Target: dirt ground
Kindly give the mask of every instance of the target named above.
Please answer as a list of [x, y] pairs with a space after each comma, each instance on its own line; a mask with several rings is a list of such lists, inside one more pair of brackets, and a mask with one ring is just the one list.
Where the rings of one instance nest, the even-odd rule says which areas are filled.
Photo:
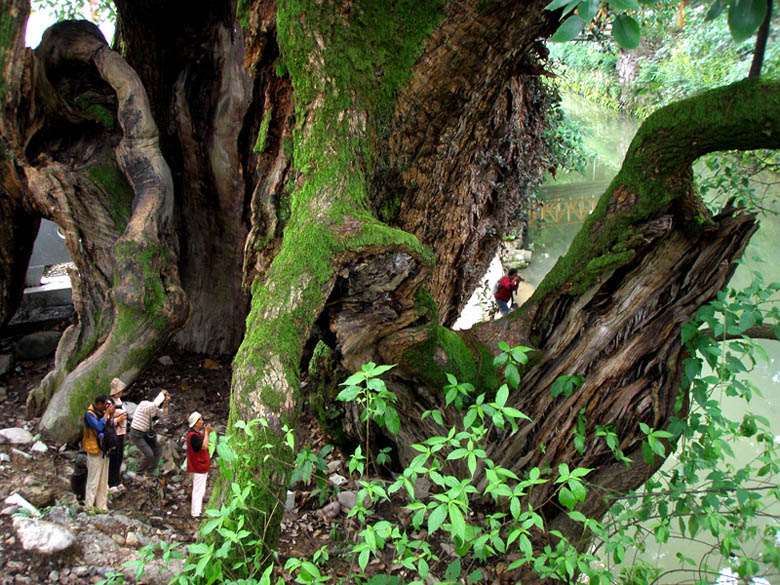
[[[124, 393], [123, 401], [136, 403], [153, 397], [164, 387], [172, 396], [167, 415], [154, 426], [161, 438], [170, 440], [177, 465], [184, 463], [187, 416], [197, 409], [220, 435], [224, 432], [228, 414], [231, 370], [229, 357], [183, 353], [170, 349], [150, 364]], [[133, 448], [125, 445], [125, 463], [130, 472], [123, 476], [124, 492], [109, 495], [110, 515], [122, 515], [140, 522], [161, 534], [161, 539], [191, 542], [196, 538], [197, 524], [189, 515], [190, 477], [179, 470], [162, 475], [159, 482], [147, 483], [134, 479], [135, 458]], [[354, 528], [346, 518], [346, 509], [338, 507], [335, 487], [323, 501], [316, 492], [313, 484], [299, 484], [295, 487], [295, 506], [284, 515], [279, 555], [281, 565], [288, 556], [310, 556], [324, 545], [331, 552], [332, 572], [345, 575], [351, 563], [345, 554], [341, 560], [338, 550], [346, 548], [346, 541]], [[81, 510], [69, 486], [75, 447], [49, 444], [47, 453], [24, 456], [24, 448], [15, 449], [10, 445], [0, 445], [0, 451], [9, 455], [5, 464], [0, 464], [0, 503], [13, 493], [35, 496], [43, 510], [53, 506], [64, 506], [73, 514]], [[90, 563], [90, 559], [76, 557], [51, 559], [35, 557], [24, 551], [15, 537], [11, 516], [3, 515], [0, 519], [0, 583], [98, 583], [101, 573], [72, 570]], [[6, 398], [0, 404], [0, 428], [24, 427], [36, 434], [37, 419], [25, 420], [25, 403], [29, 391], [37, 386], [53, 365], [53, 356], [32, 361], [17, 361], [9, 373], [0, 377], [0, 387], [6, 387]], [[329, 441], [309, 414], [305, 411], [301, 417], [297, 435], [316, 452]], [[328, 455], [330, 473], [348, 474], [338, 448]], [[20, 334], [0, 337], [0, 354], [12, 353]], [[119, 554], [112, 566], [117, 570], [126, 559]], [[207, 499], [216, 473], [211, 469]], [[63, 329], [68, 323], [62, 322], [46, 329]], [[342, 489], [355, 487], [351, 480]]]
[[[171, 441], [169, 450], [176, 464], [156, 482], [145, 483], [132, 478], [135, 461], [133, 449], [125, 447], [125, 460], [129, 471], [122, 480], [127, 489], [118, 494], [110, 494], [108, 515], [89, 516], [80, 508], [69, 486], [75, 447], [49, 444], [46, 453], [31, 455], [7, 445], [0, 445], [0, 505], [13, 492], [35, 497], [42, 510], [65, 510], [79, 538], [79, 552], [67, 557], [39, 557], [24, 551], [16, 538], [10, 515], [0, 515], [0, 585], [59, 583], [65, 585], [100, 583], [111, 570], [121, 570], [124, 563], [138, 557], [137, 548], [148, 542], [194, 542], [199, 525], [189, 516], [191, 478], [180, 469], [186, 454], [185, 440], [188, 414], [197, 409], [220, 435], [224, 432], [228, 414], [231, 370], [229, 357], [182, 353], [170, 348], [153, 361], [125, 391], [122, 401], [135, 403], [152, 398], [164, 387], [172, 396], [168, 414], [155, 425], [161, 439]], [[350, 545], [361, 528], [347, 516], [348, 506], [339, 503], [339, 492], [357, 492], [357, 478], [350, 477], [344, 455], [336, 447], [327, 455], [328, 475], [340, 474], [346, 482], [338, 488], [330, 483], [322, 498], [313, 482], [293, 485], [294, 508], [284, 513], [276, 574], [293, 583], [291, 575], [282, 575], [281, 567], [290, 556], [310, 558], [324, 546], [330, 557], [324, 572], [333, 576], [346, 576], [356, 567]], [[26, 397], [53, 366], [53, 356], [38, 360], [17, 362], [8, 374], [0, 377], [0, 395], [6, 387], [6, 399], [0, 398], [0, 428], [24, 427], [35, 433], [37, 419], [24, 419]], [[304, 407], [297, 431], [299, 449], [308, 445], [315, 453], [331, 442]], [[372, 522], [384, 518], [395, 522], [409, 520], [400, 502], [377, 504]], [[366, 572], [397, 575], [403, 581], [406, 570], [387, 559], [372, 559]], [[451, 544], [435, 542], [442, 560], [432, 563], [431, 571], [442, 575], [451, 559]], [[11, 353], [21, 334], [0, 337], [0, 354]], [[123, 540], [130, 529], [148, 536], [132, 547]], [[167, 567], [169, 574], [163, 578], [139, 582], [166, 583], [174, 569]], [[492, 574], [494, 583], [502, 580], [493, 570], [485, 567], [485, 578]], [[212, 466], [206, 500], [210, 493], [216, 473]], [[47, 328], [64, 329], [66, 321]], [[435, 544], [424, 533], [416, 536]], [[126, 577], [126, 584], [135, 580]]]

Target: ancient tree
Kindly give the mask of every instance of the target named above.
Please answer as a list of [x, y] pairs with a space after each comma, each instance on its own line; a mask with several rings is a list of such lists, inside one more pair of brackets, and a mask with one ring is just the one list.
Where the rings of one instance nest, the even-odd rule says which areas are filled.
[[[463, 333], [448, 330], [544, 169], [547, 94], [543, 82], [545, 51], [539, 39], [554, 32], [557, 15], [543, 11], [546, 1], [378, 2], [242, 2], [118, 0], [118, 39], [113, 50], [89, 23], [69, 22], [53, 25], [35, 51], [22, 47], [27, 2], [14, 0], [3, 6], [0, 219], [2, 317], [7, 318], [17, 300], [38, 217], [50, 218], [62, 227], [77, 269], [72, 275], [78, 320], [63, 336], [53, 370], [30, 398], [29, 411], [43, 413], [40, 430], [59, 442], [75, 438], [85, 404], [116, 375], [130, 382], [168, 340], [197, 351], [234, 352], [231, 421], [265, 416], [273, 430], [294, 419], [300, 403], [300, 377], [316, 341], [330, 346], [340, 369], [351, 370], [368, 361], [398, 364], [387, 381], [401, 399], [400, 460], [408, 459], [408, 444], [433, 428], [419, 425], [419, 412], [442, 404], [441, 385], [447, 371], [488, 390], [498, 375], [491, 362], [498, 340], [534, 347], [535, 358], [510, 402], [533, 418], [510, 443], [495, 444], [491, 457], [519, 473], [533, 464], [569, 462], [594, 468], [593, 483], [627, 491], [643, 483], [655, 469], [641, 460], [638, 421], [663, 429], [679, 393], [683, 355], [679, 328], [726, 283], [756, 226], [754, 218], [730, 207], [712, 217], [700, 203], [692, 181], [691, 163], [707, 151], [780, 147], [780, 84], [756, 79], [713, 91], [662, 110], [641, 127], [621, 170], [569, 251], [521, 311]], [[599, 450], [579, 455], [568, 442], [568, 432], [584, 407], [589, 425], [613, 423], [625, 453], [635, 461], [630, 473]], [[285, 470], [259, 465], [248, 470], [273, 488], [256, 496], [258, 509], [271, 510], [276, 489], [283, 489]], [[552, 398], [549, 388], [558, 375], [584, 375], [587, 382], [569, 397]], [[565, 514], [549, 503], [543, 509], [548, 522], [567, 533]], [[594, 516], [603, 512], [605, 504], [595, 489], [583, 507]], [[546, 503], [550, 494], [539, 489], [534, 505]]]

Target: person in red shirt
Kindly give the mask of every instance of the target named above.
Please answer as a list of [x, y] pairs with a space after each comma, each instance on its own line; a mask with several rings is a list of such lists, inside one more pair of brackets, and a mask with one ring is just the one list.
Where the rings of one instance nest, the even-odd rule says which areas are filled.
[[520, 279], [516, 269], [512, 267], [509, 272], [500, 279], [497, 290], [494, 296], [499, 308], [500, 313], [504, 315], [510, 312], [510, 306], [512, 299], [513, 293], [517, 290]]
[[191, 505], [191, 517], [200, 518], [202, 510], [202, 504], [206, 488], [208, 471], [210, 466], [209, 438], [213, 428], [209, 425], [205, 425], [202, 416], [196, 411], [189, 416], [188, 421], [190, 429], [187, 436], [187, 472], [193, 473], [193, 485]]

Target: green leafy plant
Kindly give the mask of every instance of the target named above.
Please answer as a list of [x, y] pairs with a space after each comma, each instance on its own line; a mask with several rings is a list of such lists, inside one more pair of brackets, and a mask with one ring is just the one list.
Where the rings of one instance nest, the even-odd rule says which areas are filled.
[[397, 400], [396, 396], [387, 389], [384, 381], [379, 376], [393, 368], [393, 365], [386, 365], [378, 366], [372, 362], [364, 365], [360, 371], [351, 375], [340, 385], [346, 387], [337, 394], [337, 400], [344, 402], [354, 401], [360, 409], [360, 419], [365, 425], [365, 455], [370, 456], [370, 424], [372, 420], [381, 427], [385, 427], [391, 434], [397, 434], [400, 426], [400, 419], [397, 411], [393, 405]]

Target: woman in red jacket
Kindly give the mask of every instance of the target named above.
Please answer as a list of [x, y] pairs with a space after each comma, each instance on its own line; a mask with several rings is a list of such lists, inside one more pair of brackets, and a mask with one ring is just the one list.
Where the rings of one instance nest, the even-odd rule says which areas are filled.
[[210, 464], [209, 443], [209, 437], [213, 427], [204, 424], [202, 416], [196, 411], [189, 416], [188, 421], [190, 429], [187, 436], [187, 472], [193, 473], [193, 485], [191, 507], [191, 514], [193, 518], [201, 518], [202, 504], [205, 493], [207, 481], [207, 476]]

